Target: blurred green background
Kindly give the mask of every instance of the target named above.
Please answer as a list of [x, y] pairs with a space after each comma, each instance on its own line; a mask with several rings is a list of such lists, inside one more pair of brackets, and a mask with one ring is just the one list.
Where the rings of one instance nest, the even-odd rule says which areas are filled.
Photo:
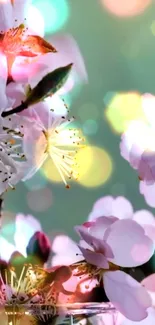
[[[78, 46], [85, 65], [88, 78], [88, 82], [80, 82], [69, 94], [71, 114], [75, 115], [78, 120], [89, 145], [100, 148], [100, 151], [93, 151], [93, 159], [89, 168], [89, 157], [84, 154], [82, 158], [87, 172], [87, 163], [89, 171], [85, 178], [85, 186], [72, 181], [70, 190], [66, 190], [62, 183], [53, 182], [44, 178], [41, 171], [28, 182], [18, 184], [15, 191], [10, 191], [5, 194], [5, 209], [7, 217], [3, 222], [9, 226], [4, 227], [5, 235], [10, 237], [14, 231], [11, 225], [17, 212], [33, 215], [39, 219], [45, 232], [51, 236], [62, 231], [76, 239], [73, 226], [84, 222], [90, 212], [95, 201], [102, 196], [109, 195], [117, 196], [122, 195], [128, 198], [133, 205], [135, 210], [144, 208], [151, 210], [145, 203], [144, 199], [139, 192], [139, 181], [136, 173], [120, 155], [119, 146], [121, 133], [129, 121], [142, 114], [141, 109], [141, 99], [140, 94], [146, 92], [155, 93], [155, 2], [140, 0], [123, 1], [75, 0], [36, 0], [32, 3], [40, 10], [45, 20], [46, 39], [55, 41], [63, 35], [68, 35], [72, 37]], [[109, 171], [110, 161], [112, 165], [112, 171]], [[65, 48], [67, 55], [71, 49]], [[113, 8], [114, 1], [119, 3]], [[93, 186], [96, 175], [98, 180]], [[108, 170], [110, 175], [106, 181]]]

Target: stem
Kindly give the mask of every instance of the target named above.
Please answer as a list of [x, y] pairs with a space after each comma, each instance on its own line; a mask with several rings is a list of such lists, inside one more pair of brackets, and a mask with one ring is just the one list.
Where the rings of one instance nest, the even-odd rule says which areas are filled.
[[28, 107], [23, 101], [20, 105], [11, 110], [2, 112], [2, 116], [1, 114], [2, 117], [6, 117], [16, 113], [19, 113], [28, 108]]

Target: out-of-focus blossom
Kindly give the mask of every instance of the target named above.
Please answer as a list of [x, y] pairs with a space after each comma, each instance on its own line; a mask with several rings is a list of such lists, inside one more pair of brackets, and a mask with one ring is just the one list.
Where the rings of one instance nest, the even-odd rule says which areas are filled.
[[140, 180], [139, 189], [141, 194], [144, 195], [145, 200], [148, 205], [152, 207], [155, 207], [155, 184], [150, 184], [152, 185], [145, 183], [147, 182], [141, 181]]
[[[151, 299], [145, 288], [139, 283], [127, 274], [120, 270], [120, 267], [134, 267], [142, 264], [149, 260], [152, 255], [154, 250], [153, 243], [150, 238], [146, 236], [142, 227], [133, 220], [125, 219], [127, 220], [117, 220], [112, 217], [99, 217], [96, 221], [82, 226], [77, 226], [76, 230], [83, 241], [80, 243], [79, 247], [85, 259], [88, 264], [96, 266], [100, 277], [103, 278], [104, 288], [107, 296], [114, 306], [125, 316], [129, 319], [135, 321], [139, 321], [147, 317], [147, 310], [151, 305]], [[92, 276], [97, 272], [92, 269]], [[141, 251], [143, 251], [143, 256], [141, 256]]]
[[155, 136], [155, 116], [153, 108], [153, 104], [155, 103], [155, 97], [148, 94], [143, 95], [143, 109], [146, 116], [147, 122], [138, 121], [134, 121], [130, 124], [128, 129], [122, 136], [120, 147], [121, 154], [130, 164], [133, 168], [137, 170], [140, 180], [144, 180], [148, 184], [153, 184], [155, 181], [155, 144], [154, 140]]
[[148, 236], [153, 240], [155, 240], [155, 219], [154, 215], [150, 212], [146, 210], [141, 210], [134, 212], [132, 205], [129, 200], [122, 196], [115, 197], [109, 196], [105, 196], [96, 201], [91, 212], [88, 217], [88, 221], [94, 221], [96, 218], [101, 217], [114, 217], [120, 219], [131, 219], [135, 221], [141, 225], [144, 229], [147, 236]]
[[2, 236], [0, 236], [0, 258], [3, 260], [7, 262], [9, 261], [11, 256], [14, 252], [18, 252], [24, 256], [25, 257], [27, 257], [27, 254], [26, 249], [28, 245], [30, 240], [35, 233], [39, 231], [42, 231], [41, 225], [37, 219], [30, 215], [25, 216], [22, 214], [18, 214], [16, 215], [15, 224], [15, 230], [14, 239], [15, 245], [14, 245], [10, 243]]

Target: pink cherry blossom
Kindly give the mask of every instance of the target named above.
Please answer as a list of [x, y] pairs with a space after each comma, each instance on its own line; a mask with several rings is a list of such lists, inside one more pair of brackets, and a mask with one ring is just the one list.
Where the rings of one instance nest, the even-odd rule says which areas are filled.
[[[154, 252], [153, 243], [145, 234], [143, 228], [133, 220], [125, 219], [127, 220], [116, 220], [118, 221], [111, 220], [111, 224], [107, 225], [107, 217], [100, 217], [88, 227], [82, 226], [76, 226], [76, 230], [83, 241], [89, 245], [89, 248], [82, 243], [78, 245], [84, 257], [88, 263], [96, 266], [101, 271], [99, 271], [103, 278], [104, 288], [108, 298], [115, 307], [124, 315], [131, 320], [135, 321], [139, 321], [147, 317], [147, 310], [151, 305], [151, 299], [145, 288], [139, 283], [127, 274], [120, 270], [120, 266], [127, 267], [134, 267], [142, 264], [149, 260], [153, 253]], [[103, 226], [103, 234], [101, 230]]]
[[127, 160], [133, 168], [137, 170], [139, 178], [143, 180], [149, 184], [153, 184], [155, 181], [155, 144], [154, 140], [155, 134], [155, 115], [153, 106], [155, 102], [155, 97], [149, 94], [145, 94], [142, 98], [142, 105], [144, 113], [146, 117], [146, 122], [139, 120], [131, 122], [128, 128], [122, 136], [121, 140], [120, 149], [122, 157]]
[[[125, 219], [131, 219], [135, 221], [141, 225], [145, 230], [145, 233], [153, 240], [155, 240], [155, 219], [154, 215], [150, 212], [146, 210], [142, 210], [134, 211], [133, 207], [129, 200], [126, 198], [122, 196], [115, 197], [109, 196], [105, 196], [97, 200], [93, 206], [92, 210], [89, 215], [88, 218], [89, 221], [92, 221], [99, 217], [103, 216], [104, 217], [109, 217], [109, 219], [105, 218], [106, 222], [110, 222], [111, 223], [112, 218]], [[145, 189], [147, 185], [143, 182], [139, 182], [142, 183], [143, 189], [141, 186], [141, 191]], [[154, 186], [148, 186], [147, 189], [149, 189], [149, 193], [153, 187]], [[155, 194], [155, 186], [154, 188], [154, 193], [151, 194]], [[153, 195], [151, 196], [153, 200]], [[102, 233], [103, 231], [103, 226], [102, 228]], [[146, 190], [145, 193], [148, 193]], [[100, 231], [99, 227], [98, 230]]]

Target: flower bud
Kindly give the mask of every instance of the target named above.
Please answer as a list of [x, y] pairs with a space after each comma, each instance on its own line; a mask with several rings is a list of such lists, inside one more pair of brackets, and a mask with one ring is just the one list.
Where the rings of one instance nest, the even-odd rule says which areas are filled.
[[26, 250], [28, 257], [34, 258], [34, 260], [38, 260], [40, 265], [46, 263], [50, 255], [51, 247], [50, 242], [46, 235], [42, 232], [38, 231], [32, 236], [27, 246]]

